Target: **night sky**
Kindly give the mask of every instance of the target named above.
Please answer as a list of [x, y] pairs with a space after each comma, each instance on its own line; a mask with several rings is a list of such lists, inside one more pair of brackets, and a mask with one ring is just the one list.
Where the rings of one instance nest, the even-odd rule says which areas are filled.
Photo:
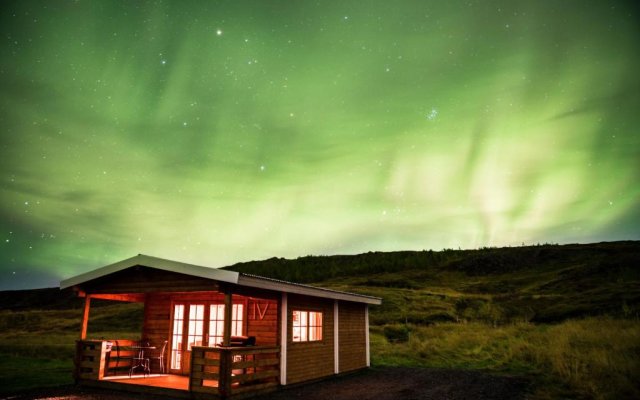
[[611, 1], [222, 1], [23, 1], [2, 1], [0, 27], [0, 289], [56, 286], [60, 280], [140, 253], [214, 267], [255, 259], [390, 251], [640, 239], [640, 14], [633, 2]]

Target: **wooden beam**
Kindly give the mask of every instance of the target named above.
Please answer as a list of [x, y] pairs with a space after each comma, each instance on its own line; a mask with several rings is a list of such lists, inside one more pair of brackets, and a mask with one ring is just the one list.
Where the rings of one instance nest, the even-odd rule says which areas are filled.
[[141, 293], [132, 293], [130, 294], [92, 294], [91, 297], [95, 299], [100, 299], [117, 301], [128, 302], [145, 302], [145, 294]]
[[224, 315], [223, 338], [223, 346], [230, 346], [231, 331], [232, 321], [232, 310], [233, 306], [232, 299], [232, 293], [229, 287], [225, 288], [224, 301], [225, 306]]
[[86, 295], [85, 298], [85, 302], [84, 306], [83, 317], [81, 327], [81, 334], [80, 339], [82, 340], [86, 339], [88, 323], [90, 307], [90, 303], [91, 297], [90, 295]]

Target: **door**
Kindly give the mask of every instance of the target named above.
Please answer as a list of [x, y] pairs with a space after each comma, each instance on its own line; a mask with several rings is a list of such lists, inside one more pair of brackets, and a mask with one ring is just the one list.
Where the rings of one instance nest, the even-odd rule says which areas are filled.
[[[224, 327], [224, 304], [206, 302], [208, 303], [177, 303], [173, 305], [170, 363], [170, 373], [188, 375], [190, 370], [191, 346], [209, 346], [213, 347], [221, 345]], [[232, 324], [231, 335], [236, 337], [244, 333], [245, 308], [243, 303], [235, 303], [232, 308]]]
[[204, 340], [205, 304], [174, 304], [172, 326], [172, 330], [170, 370], [171, 373], [187, 375], [190, 370], [190, 358], [192, 346], [204, 346]]

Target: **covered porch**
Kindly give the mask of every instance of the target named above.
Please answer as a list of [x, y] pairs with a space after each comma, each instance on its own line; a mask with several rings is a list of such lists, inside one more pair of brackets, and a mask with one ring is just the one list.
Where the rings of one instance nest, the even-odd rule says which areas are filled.
[[[241, 287], [224, 281], [226, 271], [215, 271], [217, 280], [203, 279], [192, 271], [187, 274], [139, 265], [135, 265], [118, 271], [87, 280], [74, 286], [79, 296], [85, 298], [80, 337], [76, 344], [74, 377], [78, 384], [183, 397], [199, 394], [207, 398], [225, 398], [253, 391], [258, 392], [273, 390], [280, 385], [280, 349], [279, 345], [280, 294], [269, 290]], [[142, 326], [139, 338], [97, 338], [91, 336], [90, 316], [93, 299], [142, 304], [144, 308]]]
[[[77, 344], [75, 377], [77, 381], [85, 385], [145, 393], [152, 393], [184, 398], [191, 397], [191, 393], [200, 394], [207, 398], [226, 398], [249, 392], [262, 392], [275, 389], [279, 385], [280, 353], [278, 346], [227, 347], [214, 347], [194, 346], [191, 350], [191, 367], [188, 375], [151, 372], [136, 372], [130, 375], [118, 367], [121, 360], [113, 360], [110, 353], [119, 350], [112, 345], [117, 341], [95, 340], [78, 340]], [[127, 345], [122, 347], [121, 354], [125, 354]], [[117, 343], [126, 343], [132, 341], [118, 340]]]

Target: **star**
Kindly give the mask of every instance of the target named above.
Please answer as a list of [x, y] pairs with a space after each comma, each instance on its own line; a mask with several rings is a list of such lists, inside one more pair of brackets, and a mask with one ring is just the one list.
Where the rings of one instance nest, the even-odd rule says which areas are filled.
[[216, 34], [217, 36], [221, 36], [223, 33], [224, 32], [220, 29], [217, 29]]

